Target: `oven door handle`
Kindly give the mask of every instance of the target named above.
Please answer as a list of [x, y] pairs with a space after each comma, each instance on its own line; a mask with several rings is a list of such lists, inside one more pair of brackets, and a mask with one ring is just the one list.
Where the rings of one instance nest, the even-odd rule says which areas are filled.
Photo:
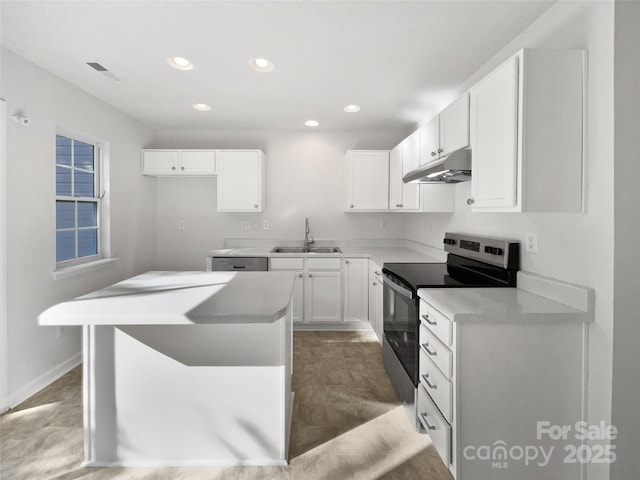
[[386, 275], [383, 275], [383, 282], [386, 287], [387, 286], [395, 292], [409, 299], [414, 299], [416, 294], [412, 291], [403, 287], [392, 280]]

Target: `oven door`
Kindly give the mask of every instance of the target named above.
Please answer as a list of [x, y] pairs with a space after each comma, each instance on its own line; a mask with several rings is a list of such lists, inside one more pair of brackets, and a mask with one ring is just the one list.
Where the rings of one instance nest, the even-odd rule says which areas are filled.
[[418, 315], [419, 299], [415, 292], [398, 283], [397, 280], [385, 273], [383, 279], [383, 327], [385, 338], [397, 357], [413, 384], [417, 387], [418, 383], [418, 328], [419, 322]]

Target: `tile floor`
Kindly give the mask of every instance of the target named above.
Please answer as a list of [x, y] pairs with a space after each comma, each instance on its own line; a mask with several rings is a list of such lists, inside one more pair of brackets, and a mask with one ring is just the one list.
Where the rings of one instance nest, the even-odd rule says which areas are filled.
[[296, 393], [293, 416], [290, 451], [290, 464], [285, 467], [180, 468], [82, 468], [83, 441], [81, 395], [81, 367], [76, 368], [22, 404], [0, 417], [0, 480], [99, 480], [106, 479], [139, 480], [321, 480], [379, 479], [392, 480], [439, 480], [452, 478], [437, 454], [428, 436], [414, 433], [382, 366], [381, 349], [372, 332], [295, 332], [294, 337], [294, 369], [293, 388]]

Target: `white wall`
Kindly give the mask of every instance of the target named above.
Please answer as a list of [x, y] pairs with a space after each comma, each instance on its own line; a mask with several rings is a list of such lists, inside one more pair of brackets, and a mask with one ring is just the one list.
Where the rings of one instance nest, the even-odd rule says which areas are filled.
[[[404, 214], [343, 213], [345, 152], [349, 149], [389, 149], [408, 133], [390, 131], [376, 132], [331, 132], [317, 130], [313, 131], [196, 132], [192, 131], [157, 131], [148, 148], [260, 148], [266, 153], [266, 211], [254, 214], [220, 213], [216, 212], [216, 178], [157, 178], [157, 267], [161, 269], [203, 269], [205, 256], [211, 249], [224, 247], [224, 238], [268, 238], [276, 240], [298, 240], [301, 244], [304, 237], [304, 218], [310, 217], [311, 233], [316, 239], [383, 239], [404, 238]], [[241, 221], [254, 221], [254, 231], [241, 230]], [[262, 219], [268, 219], [271, 227], [268, 231], [262, 229]], [[178, 230], [178, 220], [185, 220], [185, 230]], [[380, 225], [383, 219], [387, 225], [384, 230]]]
[[[459, 231], [510, 237], [523, 240], [525, 232], [538, 232], [538, 255], [523, 253], [521, 261], [522, 270], [593, 288], [596, 292], [595, 323], [590, 327], [589, 365], [588, 419], [590, 423], [611, 422], [613, 308], [614, 183], [613, 178], [613, 70], [614, 4], [610, 2], [558, 2], [486, 64], [468, 81], [463, 90], [468, 88], [522, 47], [587, 49], [589, 58], [588, 75], [588, 104], [589, 116], [586, 127], [587, 147], [587, 211], [583, 214], [512, 214], [472, 213], [465, 200], [470, 194], [470, 183], [456, 185], [456, 213], [448, 218], [436, 218], [426, 215], [407, 224], [407, 234], [410, 239], [435, 246], [439, 245], [445, 231]], [[589, 478], [608, 478], [608, 466], [590, 464]], [[426, 227], [431, 224], [431, 233]]]
[[615, 248], [613, 369], [612, 423], [618, 426], [620, 434], [615, 443], [619, 460], [612, 465], [610, 478], [618, 480], [637, 478], [640, 471], [640, 457], [637, 452], [640, 441], [640, 322], [640, 283], [637, 278], [640, 271], [640, 258], [637, 241], [640, 235], [640, 143], [640, 2], [617, 2], [615, 14], [615, 225]]
[[[81, 350], [80, 329], [68, 328], [58, 340], [55, 328], [37, 326], [37, 316], [49, 306], [107, 285], [152, 267], [155, 257], [155, 183], [141, 176], [139, 170], [139, 152], [151, 132], [144, 126], [86, 93], [7, 50], [2, 50], [2, 96], [7, 100], [8, 114], [21, 110], [32, 120], [28, 127], [21, 127], [11, 122], [8, 127], [7, 154], [7, 298], [9, 403], [15, 403], [45, 384], [71, 364]], [[120, 260], [104, 268], [65, 279], [53, 280], [51, 273], [55, 266], [55, 175], [54, 160], [56, 127], [62, 127], [110, 142], [111, 226], [111, 251]]]

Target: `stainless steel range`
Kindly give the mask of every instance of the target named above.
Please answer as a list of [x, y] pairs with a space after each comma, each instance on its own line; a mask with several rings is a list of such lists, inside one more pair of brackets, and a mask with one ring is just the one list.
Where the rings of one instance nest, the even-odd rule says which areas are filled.
[[384, 291], [383, 308], [384, 312], [383, 321], [384, 332], [383, 347], [383, 360], [385, 368], [399, 397], [407, 409], [410, 419], [417, 430], [421, 429], [415, 409], [417, 394], [419, 365], [418, 364], [419, 347], [418, 336], [420, 320], [418, 315], [419, 309], [418, 289], [425, 288], [516, 287], [516, 274], [519, 268], [519, 242], [502, 238], [486, 237], [454, 233], [445, 233], [444, 248], [448, 253], [447, 263], [385, 263], [383, 269]]

